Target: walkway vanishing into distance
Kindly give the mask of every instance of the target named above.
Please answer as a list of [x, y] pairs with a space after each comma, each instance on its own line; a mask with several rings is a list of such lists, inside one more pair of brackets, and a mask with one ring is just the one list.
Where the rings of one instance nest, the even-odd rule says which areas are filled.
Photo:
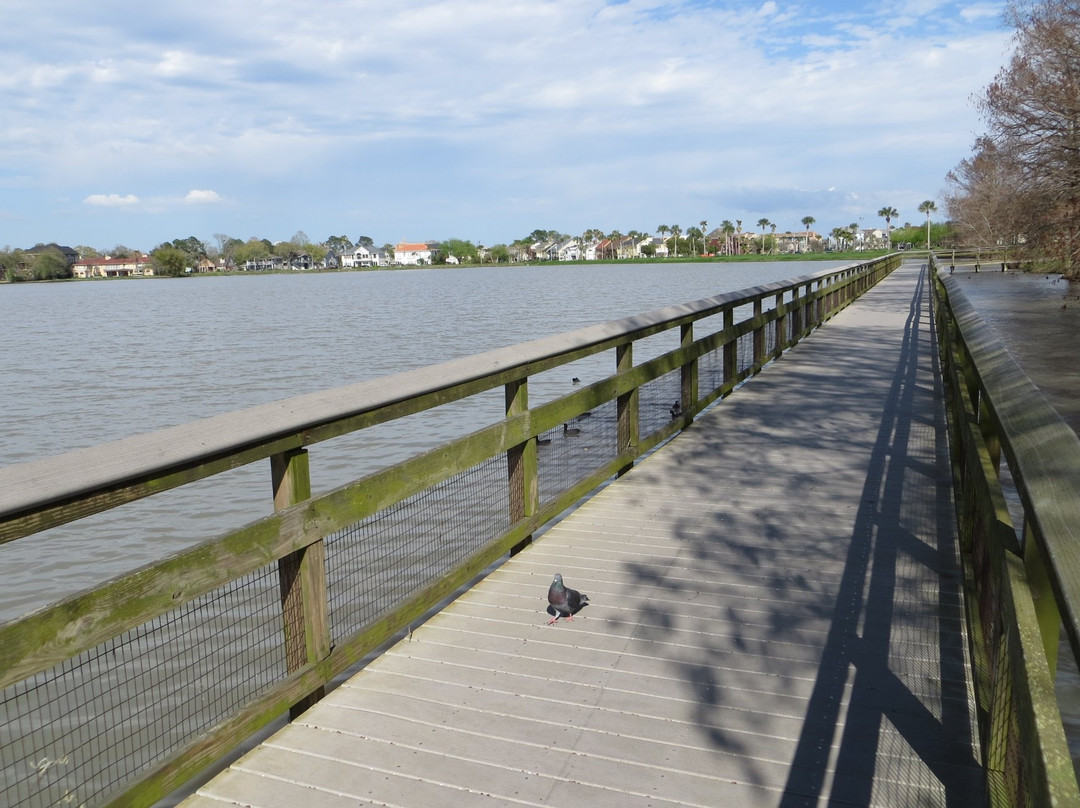
[[[930, 279], [922, 265], [910, 261], [616, 482], [609, 486], [424, 625], [187, 799], [183, 808], [414, 806], [708, 806], [981, 805], [984, 793], [961, 600], [962, 581], [930, 305]], [[592, 600], [573, 621], [548, 625], [546, 590], [555, 571]]]

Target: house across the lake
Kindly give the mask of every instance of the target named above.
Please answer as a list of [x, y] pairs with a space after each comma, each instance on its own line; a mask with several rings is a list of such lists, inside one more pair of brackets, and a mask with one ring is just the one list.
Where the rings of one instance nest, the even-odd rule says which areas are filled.
[[72, 266], [74, 278], [108, 278], [153, 276], [154, 272], [151, 259], [147, 254], [123, 258], [102, 257], [76, 260]]
[[394, 264], [401, 265], [412, 265], [417, 266], [430, 264], [435, 250], [430, 244], [401, 242], [394, 246]]

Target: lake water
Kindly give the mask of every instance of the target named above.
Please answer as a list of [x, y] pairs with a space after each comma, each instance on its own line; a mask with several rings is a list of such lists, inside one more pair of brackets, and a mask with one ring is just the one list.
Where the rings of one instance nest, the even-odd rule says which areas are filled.
[[1076, 360], [1076, 343], [1080, 328], [1080, 285], [1061, 280], [1057, 275], [1011, 272], [956, 272], [963, 291], [984, 320], [996, 330], [1003, 344], [1075, 432], [1080, 432], [1080, 364]]
[[[779, 262], [773, 263], [619, 264], [149, 279], [0, 286], [0, 318], [11, 343], [0, 368], [4, 418], [0, 439], [0, 465], [15, 464], [270, 401], [344, 385], [759, 284], [828, 270], [841, 262]], [[263, 462], [0, 547], [6, 579], [0, 601], [1, 622], [267, 514], [272, 509], [268, 463]], [[319, 493], [463, 433], [475, 417], [467, 405], [405, 425], [389, 425], [311, 447], [312, 485]], [[557, 371], [529, 390], [533, 403], [564, 393], [568, 375], [608, 374], [610, 366]], [[497, 417], [503, 396], [496, 390], [482, 405]]]

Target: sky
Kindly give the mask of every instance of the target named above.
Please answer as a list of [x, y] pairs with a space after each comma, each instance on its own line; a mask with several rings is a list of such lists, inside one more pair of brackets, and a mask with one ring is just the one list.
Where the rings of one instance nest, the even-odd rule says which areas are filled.
[[331, 236], [370, 237], [378, 244], [460, 238], [487, 246], [515, 241], [540, 228], [578, 236], [586, 230], [656, 232], [660, 224], [686, 227], [740, 220], [747, 231], [764, 217], [785, 230], [801, 230], [804, 216], [823, 234], [838, 226], [884, 227], [876, 211], [888, 205], [901, 212], [892, 225], [925, 221], [918, 203], [941, 199], [947, 172], [967, 156], [983, 128], [974, 99], [1006, 63], [1012, 43], [999, 3], [932, 0], [722, 2], [702, 0], [324, 0], [308, 4], [284, 0], [0, 0], [0, 248], [53, 242], [108, 251], [117, 245], [149, 251], [162, 242], [193, 236], [213, 244], [216, 235], [285, 241], [301, 231], [317, 243]]

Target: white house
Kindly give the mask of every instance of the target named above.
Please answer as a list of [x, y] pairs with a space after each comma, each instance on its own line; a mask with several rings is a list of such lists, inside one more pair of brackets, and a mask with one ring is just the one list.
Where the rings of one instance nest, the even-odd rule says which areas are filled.
[[339, 260], [343, 268], [387, 266], [389, 262], [386, 252], [380, 248], [373, 246], [369, 247], [361, 244], [356, 245], [353, 249], [342, 253]]
[[433, 252], [429, 245], [425, 243], [411, 243], [401, 242], [394, 246], [394, 263], [402, 265], [423, 265], [430, 264]]
[[575, 261], [581, 259], [582, 253], [579, 243], [575, 240], [570, 240], [557, 246], [557, 252], [558, 260], [563, 261]]

